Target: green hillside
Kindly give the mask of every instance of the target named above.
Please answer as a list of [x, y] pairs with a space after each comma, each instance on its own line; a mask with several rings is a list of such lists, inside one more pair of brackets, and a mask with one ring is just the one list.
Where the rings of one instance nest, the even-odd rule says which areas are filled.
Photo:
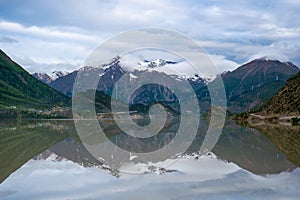
[[32, 76], [10, 58], [2, 51], [0, 49], [0, 108], [6, 108], [4, 107], [14, 106], [18, 108], [30, 108], [28, 107], [37, 108], [49, 108], [55, 105], [62, 106], [69, 105], [70, 101], [67, 97], [53, 89], [47, 85], [41, 82]]

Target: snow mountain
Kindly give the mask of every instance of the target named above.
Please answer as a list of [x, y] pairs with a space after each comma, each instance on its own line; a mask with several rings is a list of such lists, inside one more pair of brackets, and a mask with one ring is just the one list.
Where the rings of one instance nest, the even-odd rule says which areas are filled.
[[47, 84], [49, 84], [59, 78], [65, 76], [69, 74], [69, 72], [61, 71], [55, 71], [50, 74], [44, 73], [33, 73], [32, 76], [33, 76], [39, 80]]
[[[183, 73], [184, 69], [178, 70], [181, 68], [183, 68], [189, 64], [183, 61], [177, 61], [167, 60], [161, 59], [149, 60], [143, 58], [139, 58], [126, 56], [122, 57], [118, 56], [109, 61], [108, 63], [102, 65], [91, 67], [92, 66], [87, 66], [73, 72], [65, 76], [59, 78], [50, 83], [50, 86], [63, 93], [71, 97], [76, 75], [80, 72], [83, 74], [94, 74], [100, 77], [97, 89], [99, 91], [103, 91], [104, 93], [111, 94], [115, 84], [122, 76], [124, 76], [132, 83], [138, 78], [143, 78], [143, 76], [151, 75], [156, 74], [158, 78], [163, 77], [177, 81], [179, 83], [184, 80], [188, 80], [193, 88], [197, 89], [202, 87], [206, 85], [208, 81], [201, 77], [200, 75], [191, 73]], [[124, 88], [124, 93], [126, 92], [126, 88]]]

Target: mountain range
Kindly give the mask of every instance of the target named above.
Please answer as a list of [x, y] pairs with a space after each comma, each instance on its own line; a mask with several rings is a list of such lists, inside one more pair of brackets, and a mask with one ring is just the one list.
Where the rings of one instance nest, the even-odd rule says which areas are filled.
[[[170, 73], [164, 70], [163, 66], [172, 67], [180, 63], [177, 62], [160, 59], [150, 61], [146, 60], [136, 61], [136, 63], [132, 62], [130, 63], [138, 65], [138, 67], [134, 69], [129, 67], [127, 63], [121, 57], [117, 56], [118, 57], [113, 58], [110, 62], [105, 64], [101, 67], [85, 67], [81, 69], [85, 73], [97, 73], [101, 75], [97, 89], [106, 93], [111, 94], [114, 85], [123, 75], [128, 76], [127, 78], [131, 80], [136, 78], [143, 74], [143, 76], [154, 73], [160, 73], [160, 75], [164, 75], [169, 76], [173, 79], [177, 78], [179, 80], [188, 80], [192, 86], [197, 89], [204, 86], [208, 80], [201, 78], [198, 74], [192, 75], [178, 75]], [[55, 89], [68, 96], [72, 96], [73, 87], [78, 71], [78, 69], [68, 74], [60, 77], [52, 81], [48, 84]], [[46, 75], [45, 77], [39, 77], [38, 79], [46, 83], [48, 79]]]
[[[216, 78], [222, 78], [225, 87], [227, 98], [227, 109], [233, 113], [238, 113], [257, 108], [275, 95], [278, 90], [285, 86], [286, 80], [298, 72], [299, 68], [290, 62], [282, 62], [278, 60], [274, 60], [264, 57], [247, 63], [230, 72], [224, 72]], [[86, 67], [81, 69], [88, 73], [96, 73], [101, 75], [97, 89], [105, 93], [110, 95], [115, 83], [123, 76], [127, 76], [127, 80], [135, 79], [142, 76], [147, 76], [156, 72], [158, 77], [170, 78], [174, 80], [174, 84], [180, 84], [180, 81], [187, 80], [191, 85], [197, 94], [201, 107], [207, 110], [207, 105], [210, 105], [209, 92], [207, 86], [209, 84], [214, 84], [214, 80], [209, 80], [201, 77], [197, 74], [191, 75], [173, 74], [166, 70], [163, 66], [172, 67], [176, 67], [180, 62], [168, 61], [161, 59], [151, 61], [145, 60], [137, 61], [138, 67], [134, 68], [130, 68], [126, 62], [120, 57], [116, 57], [102, 67]], [[176, 103], [173, 93], [166, 94], [167, 90], [160, 88], [155, 89], [152, 87], [143, 90], [147, 92], [138, 91], [141, 100], [137, 100], [131, 104], [139, 103], [143, 104], [160, 101], [168, 99], [168, 103]], [[76, 70], [71, 73], [60, 77], [49, 83], [50, 86], [71, 98], [74, 82], [79, 70]], [[122, 89], [124, 93], [127, 93], [125, 85]], [[158, 97], [152, 99], [150, 93], [152, 93], [152, 97]], [[158, 99], [163, 96], [165, 99]]]
[[[90, 73], [99, 75], [99, 82], [97, 86], [98, 93], [97, 94], [98, 103], [105, 111], [109, 110], [109, 106], [106, 101], [110, 99], [114, 86], [120, 78], [124, 79], [130, 84], [137, 84], [134, 80], [145, 78], [149, 76], [157, 77], [157, 79], [166, 79], [174, 87], [184, 81], [188, 81], [197, 95], [201, 110], [209, 110], [210, 102], [208, 87], [209, 84], [213, 85], [217, 78], [222, 78], [225, 87], [227, 98], [227, 109], [232, 113], [238, 113], [257, 108], [266, 102], [276, 94], [279, 90], [285, 86], [287, 79], [299, 72], [299, 68], [290, 62], [283, 62], [266, 58], [256, 59], [243, 65], [232, 71], [223, 73], [217, 76], [215, 80], [208, 79], [197, 74], [184, 74], [176, 73], [170, 69], [185, 66], [183, 61], [176, 61], [159, 59], [153, 60], [140, 59], [128, 61], [122, 57], [118, 56], [114, 58], [107, 63], [96, 67], [84, 67], [69, 73], [57, 71], [49, 75], [40, 73], [36, 73], [31, 75], [27, 72], [19, 65], [12, 60], [2, 51], [0, 51], [0, 65], [1, 69], [0, 80], [0, 105], [3, 107], [15, 106], [28, 107], [38, 107], [60, 105], [67, 105], [72, 94], [74, 83], [78, 72]], [[137, 89], [130, 100], [129, 105], [133, 107], [137, 105], [149, 106], [156, 102], [162, 103], [175, 110], [179, 110], [178, 103], [178, 99], [174, 93], [161, 85], [150, 84]], [[119, 91], [120, 95], [128, 93], [128, 85], [122, 85]], [[187, 97], [184, 101], [189, 101], [189, 95], [182, 95]]]

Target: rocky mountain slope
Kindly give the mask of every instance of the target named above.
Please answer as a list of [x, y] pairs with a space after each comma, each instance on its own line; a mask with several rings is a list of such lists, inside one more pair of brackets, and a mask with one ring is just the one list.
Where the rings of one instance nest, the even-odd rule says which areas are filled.
[[287, 81], [285, 86], [281, 89], [278, 92], [273, 98], [260, 108], [260, 113], [265, 114], [270, 114], [291, 115], [300, 115], [300, 72], [295, 75], [289, 79]]

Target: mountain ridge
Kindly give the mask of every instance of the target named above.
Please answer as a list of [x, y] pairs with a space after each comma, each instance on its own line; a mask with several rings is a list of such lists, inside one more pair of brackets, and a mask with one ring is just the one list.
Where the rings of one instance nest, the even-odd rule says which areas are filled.
[[0, 105], [5, 107], [9, 106], [20, 107], [33, 107], [37, 108], [46, 107], [51, 107], [55, 105], [60, 106], [64, 106], [69, 105], [70, 101], [66, 96], [60, 93], [54, 89], [36, 79], [25, 70], [21, 66], [15, 62], [4, 52], [0, 49], [0, 67], [1, 71], [0, 76]]
[[36, 73], [30, 74], [39, 80], [47, 84], [49, 84], [59, 78], [65, 76], [70, 73], [63, 71], [55, 71], [50, 74], [44, 73]]
[[[277, 91], [285, 85], [285, 81], [294, 74], [298, 72], [299, 68], [291, 62], [282, 62], [278, 60], [272, 60], [268, 58], [258, 58], [242, 65], [235, 70], [220, 74], [218, 77], [223, 79], [227, 97], [229, 111], [235, 113], [243, 112], [247, 110], [254, 109], [262, 104], [275, 95]], [[119, 64], [121, 57], [117, 57], [107, 64], [104, 64], [104, 71], [98, 72], [101, 76], [98, 87], [99, 90], [112, 88], [114, 83], [127, 71], [131, 79], [138, 77], [144, 68], [139, 71], [134, 70], [129, 66], [132, 62], [125, 63], [125, 71], [123, 70], [123, 66]], [[174, 78], [181, 78], [189, 81], [197, 94], [200, 102], [206, 101], [209, 93], [205, 84], [210, 84], [210, 82], [206, 81], [202, 78], [196, 75], [194, 77], [170, 75]], [[68, 75], [58, 79], [49, 85], [69, 96], [72, 96], [72, 89], [77, 74], [77, 70]], [[149, 67], [148, 71], [143, 71], [149, 73], [154, 72], [155, 69], [161, 68], [161, 66], [157, 66], [153, 68]], [[166, 64], [167, 62], [156, 58], [155, 63]], [[96, 68], [89, 67], [79, 69], [88, 71]], [[207, 103], [203, 103], [202, 107], [207, 109]], [[148, 65], [151, 61], [146, 60], [144, 64]]]
[[[236, 69], [221, 76], [223, 80], [225, 87], [227, 96], [228, 106], [229, 110], [235, 112], [243, 112], [247, 110], [252, 109], [259, 105], [263, 103], [276, 94], [277, 91], [285, 85], [285, 81], [293, 75], [300, 71], [300, 69], [295, 65], [291, 63], [281, 62], [277, 60], [262, 60], [256, 59], [241, 66]], [[250, 104], [255, 101], [258, 103]], [[246, 102], [249, 105], [245, 105]]]
[[[268, 57], [261, 58], [258, 58], [242, 65], [235, 70], [220, 74], [217, 78], [222, 78], [223, 80], [227, 96], [228, 110], [233, 113], [238, 113], [257, 108], [276, 94], [276, 92], [284, 86], [286, 80], [299, 71], [299, 68], [291, 62], [284, 62]], [[70, 97], [72, 96], [73, 87], [78, 71], [86, 71], [86, 73], [97, 73], [100, 77], [97, 89], [109, 95], [110, 95], [115, 84], [121, 76], [125, 75], [127, 79], [135, 79], [143, 73], [154, 73], [156, 69], [161, 70], [164, 65], [176, 65], [182, 61], [175, 62], [169, 60], [157, 59], [152, 61], [148, 60], [134, 60], [129, 63], [128, 59], [124, 61], [122, 57], [117, 56], [105, 64], [95, 67], [84, 67], [74, 71], [51, 82], [48, 85], [60, 92]], [[209, 94], [206, 85], [212, 83], [205, 80], [197, 74], [193, 76], [186, 76], [170, 74], [166, 71], [157, 71], [178, 80], [183, 79], [187, 80], [194, 89], [197, 94], [198, 98], [201, 103], [208, 101]], [[132, 68], [131, 63], [137, 64], [139, 70]], [[208, 104], [204, 103], [203, 106], [206, 110]], [[139, 104], [144, 102], [135, 102]]]

